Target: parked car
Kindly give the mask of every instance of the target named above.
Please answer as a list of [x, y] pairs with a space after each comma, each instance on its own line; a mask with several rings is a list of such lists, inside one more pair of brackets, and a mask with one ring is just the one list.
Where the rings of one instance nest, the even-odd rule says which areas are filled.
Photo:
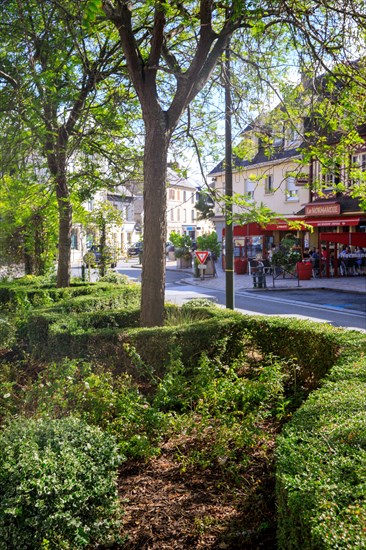
[[165, 251], [166, 249], [166, 254], [167, 254], [172, 251], [174, 251], [174, 246], [172, 242], [171, 241], [167, 241], [166, 244]]
[[[88, 265], [90, 262], [89, 255], [92, 254], [94, 255], [94, 263], [99, 264], [101, 260], [102, 256], [101, 247], [96, 245], [92, 245], [83, 258], [84, 263]], [[117, 260], [111, 249], [109, 247], [105, 247], [104, 253], [108, 264], [110, 263], [110, 268], [115, 268], [117, 264]]]
[[143, 244], [142, 242], [138, 242], [136, 243], [135, 243], [128, 248], [127, 251], [128, 256], [138, 256], [143, 250]]

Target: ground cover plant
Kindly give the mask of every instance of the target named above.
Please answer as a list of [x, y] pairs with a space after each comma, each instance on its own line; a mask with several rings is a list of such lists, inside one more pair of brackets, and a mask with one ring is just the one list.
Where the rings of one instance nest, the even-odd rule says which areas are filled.
[[[246, 316], [221, 310], [210, 303], [197, 301], [183, 307], [167, 306], [165, 327], [138, 329], [138, 310], [124, 306], [110, 310], [110, 291], [102, 290], [98, 299], [105, 299], [106, 309], [78, 311], [79, 296], [67, 300], [67, 318], [59, 303], [25, 310], [23, 323], [17, 318], [16, 329], [26, 345], [22, 347], [3, 330], [0, 346], [0, 421], [3, 428], [16, 417], [32, 422], [61, 421], [70, 417], [114, 439], [123, 462], [119, 471], [119, 491], [123, 515], [119, 535], [127, 537], [113, 547], [122, 549], [201, 548], [355, 548], [365, 544], [364, 526], [365, 492], [363, 480], [365, 468], [364, 439], [365, 371], [365, 336], [303, 321]], [[57, 359], [51, 359], [51, 348], [62, 344]], [[43, 355], [38, 353], [43, 339]], [[83, 548], [81, 540], [73, 548]], [[116, 524], [111, 522], [111, 537]]]
[[120, 530], [121, 512], [117, 496], [116, 473], [120, 458], [115, 442], [99, 430], [72, 418], [66, 418], [59, 420], [37, 420], [21, 419], [13, 420], [4, 427], [0, 436], [0, 549], [10, 549], [61, 548], [66, 549], [89, 548], [121, 541]]

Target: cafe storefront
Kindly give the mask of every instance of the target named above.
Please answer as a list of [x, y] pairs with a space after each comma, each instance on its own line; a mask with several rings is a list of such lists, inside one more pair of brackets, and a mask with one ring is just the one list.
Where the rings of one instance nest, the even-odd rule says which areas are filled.
[[[274, 221], [264, 227], [254, 222], [239, 226], [234, 226], [233, 230], [234, 248], [234, 263], [236, 258], [244, 258], [249, 261], [254, 258], [264, 257], [273, 245], [277, 246], [289, 232], [293, 233], [298, 239], [301, 252], [306, 248], [326, 248], [328, 257], [333, 256], [335, 268], [331, 270], [329, 261], [325, 271], [326, 275], [338, 276], [339, 272], [337, 259], [343, 245], [366, 248], [366, 213], [360, 210], [356, 199], [351, 199], [347, 197], [340, 197], [339, 200], [319, 200], [308, 204], [292, 219]], [[225, 265], [225, 228], [222, 232], [222, 247], [223, 268]], [[290, 222], [296, 222], [296, 226], [292, 227]], [[303, 224], [303, 228], [299, 227], [299, 222]]]

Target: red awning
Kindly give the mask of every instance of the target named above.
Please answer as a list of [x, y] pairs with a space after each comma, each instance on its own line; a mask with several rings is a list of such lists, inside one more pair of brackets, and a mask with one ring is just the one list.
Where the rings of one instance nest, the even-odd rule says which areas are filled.
[[[267, 229], [254, 222], [252, 222], [245, 225], [240, 225], [234, 226], [233, 231], [233, 236], [238, 237], [262, 236], [266, 234]], [[225, 228], [222, 229], [222, 235], [225, 236]]]
[[360, 217], [347, 218], [340, 216], [341, 217], [326, 219], [328, 218], [305, 218], [303, 221], [306, 223], [315, 227], [336, 226], [357, 226], [360, 221]]
[[[257, 223], [253, 222], [243, 225], [234, 226], [233, 231], [233, 236], [240, 237], [262, 236], [267, 234], [269, 232], [276, 231], [294, 231], [295, 229], [291, 228], [286, 221], [280, 220], [279, 221], [267, 224], [265, 228]], [[343, 216], [327, 218], [322, 217], [316, 218], [289, 218], [288, 222], [303, 222], [314, 227], [330, 227], [357, 226], [360, 222], [360, 217], [351, 217], [347, 218]], [[225, 236], [225, 227], [222, 232], [222, 235]]]
[[348, 232], [350, 233], [320, 233], [320, 241], [338, 243], [350, 246], [355, 246], [366, 247], [366, 233], [354, 233]]

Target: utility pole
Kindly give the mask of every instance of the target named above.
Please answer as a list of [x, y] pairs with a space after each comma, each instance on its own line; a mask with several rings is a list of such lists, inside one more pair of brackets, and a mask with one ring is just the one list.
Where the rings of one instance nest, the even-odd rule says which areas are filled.
[[232, 165], [232, 112], [231, 89], [230, 45], [229, 42], [225, 51], [225, 79], [224, 83], [225, 95], [225, 195], [226, 199], [225, 208], [225, 260], [226, 282], [226, 308], [230, 309], [234, 309], [234, 261], [233, 238], [233, 227], [232, 222], [233, 206], [232, 202], [233, 190]]

